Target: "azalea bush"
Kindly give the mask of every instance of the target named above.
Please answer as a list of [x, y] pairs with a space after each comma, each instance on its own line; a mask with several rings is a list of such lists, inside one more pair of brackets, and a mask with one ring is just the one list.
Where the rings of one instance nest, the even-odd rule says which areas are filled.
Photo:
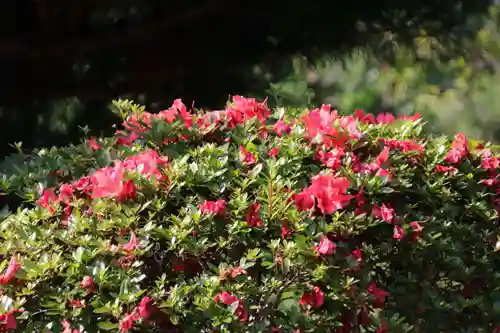
[[124, 121], [114, 138], [91, 138], [76, 146], [38, 150], [30, 154], [12, 156], [4, 165], [1, 184], [5, 193], [22, 197], [26, 202], [0, 222], [0, 286], [0, 331], [27, 332], [266, 332], [498, 332], [500, 323], [500, 262], [498, 258], [499, 158], [487, 143], [471, 142], [462, 133], [452, 137], [433, 137], [423, 134], [424, 121], [417, 115], [396, 118], [390, 114], [374, 116], [357, 109], [352, 116], [341, 116], [327, 104], [312, 110], [278, 108], [271, 111], [264, 102], [235, 96], [224, 110], [207, 112], [190, 110], [178, 99], [170, 108], [154, 115], [129, 102], [115, 103]]

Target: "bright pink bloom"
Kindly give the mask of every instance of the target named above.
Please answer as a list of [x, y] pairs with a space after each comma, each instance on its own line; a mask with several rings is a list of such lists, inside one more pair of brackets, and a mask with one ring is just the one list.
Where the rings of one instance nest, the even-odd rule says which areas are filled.
[[221, 215], [225, 213], [226, 207], [226, 201], [224, 200], [210, 201], [206, 200], [200, 205], [200, 209], [203, 214], [210, 214]]
[[[312, 110], [307, 115], [302, 118], [305, 125], [307, 133], [306, 138], [307, 138], [316, 143], [325, 145], [329, 147], [343, 147], [350, 137], [350, 128], [341, 129], [334, 123], [340, 119], [336, 111], [332, 111], [330, 105], [322, 105], [321, 108]], [[353, 123], [354, 127], [357, 124]]]
[[374, 205], [372, 211], [373, 216], [379, 219], [381, 219], [389, 223], [393, 222], [395, 216], [395, 212], [393, 208], [388, 204], [383, 204], [379, 207], [378, 205]]
[[284, 122], [284, 121], [280, 119], [280, 120], [277, 121], [273, 127], [273, 129], [279, 137], [283, 135], [283, 133], [289, 134], [291, 131], [291, 127]]
[[114, 167], [106, 167], [98, 170], [94, 172], [91, 179], [93, 188], [93, 198], [113, 197], [121, 196], [123, 189], [123, 179], [125, 172], [122, 162], [117, 162]]
[[151, 313], [153, 305], [153, 299], [147, 296], [145, 296], [141, 301], [138, 307], [137, 308], [138, 314], [141, 319], [144, 320], [148, 319], [151, 315]]
[[133, 232], [131, 232], [130, 235], [130, 239], [128, 243], [122, 246], [122, 249], [126, 252], [132, 252], [138, 248], [139, 248], [139, 243], [137, 239], [136, 234]]
[[292, 235], [292, 234], [287, 224], [285, 223], [284, 222], [281, 228], [281, 235], [282, 239], [284, 239]]
[[92, 277], [87, 275], [88, 276], [85, 276], [80, 284], [80, 288], [85, 289], [86, 289], [90, 290], [94, 288], [94, 282]]
[[42, 194], [39, 200], [36, 201], [37, 204], [42, 207], [49, 210], [52, 215], [55, 211], [54, 205], [58, 203], [59, 199], [55, 193], [53, 189], [44, 189]]
[[240, 159], [244, 165], [251, 165], [256, 163], [257, 161], [255, 154], [246, 150], [243, 146], [240, 146]]
[[456, 170], [458, 169], [452, 166], [436, 165], [435, 170], [439, 173], [445, 173], [458, 171]]
[[491, 151], [487, 150], [483, 152], [481, 162], [481, 168], [489, 170], [495, 170], [499, 167], [500, 163], [500, 159], [492, 154]]
[[319, 208], [323, 214], [328, 215], [346, 206], [354, 196], [346, 194], [347, 191], [351, 184], [349, 180], [343, 177], [337, 178], [331, 175], [318, 175], [313, 178], [311, 186], [310, 186], [296, 196], [295, 201], [298, 209], [303, 211], [303, 208], [311, 207], [311, 199], [314, 198]]
[[90, 138], [89, 137], [88, 141], [87, 141], [91, 149], [95, 151], [100, 149], [102, 148], [97, 142], [94, 137]]
[[0, 315], [0, 330], [3, 331], [7, 330], [16, 329], [17, 327], [17, 321], [15, 315], [15, 313], [19, 311], [17, 310], [12, 310], [8, 312]]
[[143, 176], [149, 179], [154, 175], [157, 179], [161, 179], [162, 175], [159, 169], [162, 165], [166, 163], [166, 159], [159, 156], [158, 152], [154, 150], [150, 150], [128, 157], [123, 163], [123, 167], [127, 170], [137, 172]]
[[243, 305], [242, 301], [237, 298], [236, 296], [225, 291], [222, 291], [222, 292], [216, 295], [213, 300], [215, 303], [219, 303], [219, 302], [229, 306], [236, 302], [238, 303], [237, 309], [236, 310], [234, 314], [242, 321], [246, 321], [248, 317], [248, 315], [243, 306]]
[[6, 270], [4, 273], [0, 274], [0, 285], [5, 285], [15, 278], [15, 274], [20, 270], [21, 266], [21, 264], [16, 261], [15, 257], [12, 257]]
[[446, 162], [456, 164], [461, 161], [461, 159], [469, 155], [469, 145], [467, 137], [462, 133], [456, 135], [454, 140], [451, 145], [451, 149], [446, 156], [445, 159]]
[[316, 155], [316, 159], [317, 159], [327, 166], [329, 168], [331, 168], [335, 170], [341, 167], [342, 163], [342, 158], [344, 157], [345, 153], [344, 149], [342, 148], [334, 148], [331, 150], [326, 152], [320, 149], [318, 151]]
[[330, 255], [334, 253], [337, 247], [337, 245], [333, 242], [329, 240], [327, 236], [321, 236], [319, 246], [314, 246], [314, 248], [315, 252], [319, 255]]
[[404, 237], [404, 230], [401, 226], [397, 225], [394, 225], [393, 234], [393, 239], [400, 240], [402, 240]]
[[72, 197], [74, 190], [73, 186], [70, 184], [62, 184], [59, 189], [59, 195], [58, 199], [66, 204], [69, 204], [70, 200]]
[[376, 116], [376, 120], [378, 124], [389, 124], [395, 121], [396, 119], [393, 114], [387, 113], [381, 113]]
[[129, 329], [132, 329], [134, 325], [134, 323], [137, 319], [137, 314], [135, 313], [128, 313], [121, 319], [119, 324], [120, 332], [123, 333], [127, 333]]
[[380, 141], [384, 143], [384, 144], [392, 149], [395, 149], [405, 153], [410, 152], [415, 152], [422, 153], [426, 150], [423, 146], [412, 140], [405, 140], [389, 139], [381, 138]]

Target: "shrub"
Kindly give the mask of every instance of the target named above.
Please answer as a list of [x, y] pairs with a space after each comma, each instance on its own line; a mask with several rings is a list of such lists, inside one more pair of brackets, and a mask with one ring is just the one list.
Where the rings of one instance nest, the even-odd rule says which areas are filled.
[[154, 115], [122, 102], [124, 127], [114, 138], [91, 139], [80, 146], [37, 151], [33, 156], [17, 156], [25, 165], [3, 174], [4, 187], [36, 202], [36, 206], [20, 208], [1, 222], [0, 323], [3, 331], [40, 332], [380, 332], [492, 332], [500, 322], [500, 288], [498, 268], [498, 168], [500, 161], [487, 144], [470, 143], [462, 133], [453, 138], [422, 135], [423, 120], [416, 116], [397, 118], [387, 113], [375, 117], [358, 110], [351, 116], [341, 117], [327, 105], [315, 110], [269, 110], [266, 104], [236, 96], [223, 111], [190, 113], [179, 99], [169, 109]]

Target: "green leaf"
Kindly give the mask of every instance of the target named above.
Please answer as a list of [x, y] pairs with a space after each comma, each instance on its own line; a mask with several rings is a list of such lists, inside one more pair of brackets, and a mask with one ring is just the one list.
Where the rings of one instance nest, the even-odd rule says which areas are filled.
[[99, 328], [105, 330], [109, 330], [116, 329], [118, 328], [118, 324], [107, 321], [108, 322], [99, 322], [98, 325]]

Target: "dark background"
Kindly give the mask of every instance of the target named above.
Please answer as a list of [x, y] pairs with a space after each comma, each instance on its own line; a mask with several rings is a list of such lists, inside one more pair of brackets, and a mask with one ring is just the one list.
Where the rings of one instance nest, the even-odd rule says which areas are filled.
[[120, 97], [134, 99], [154, 110], [168, 107], [174, 98], [182, 97], [188, 105], [195, 100], [197, 107], [222, 108], [230, 94], [252, 94], [267, 89], [267, 82], [252, 70], [258, 64], [276, 77], [285, 76], [290, 69], [290, 56], [299, 53], [311, 58], [326, 53], [343, 53], [357, 45], [370, 44], [372, 34], [388, 31], [398, 34], [400, 40], [412, 40], [422, 28], [437, 36], [445, 36], [461, 25], [468, 16], [486, 11], [489, 1], [482, 0], [444, 1], [308, 1], [290, 0], [263, 1], [195, 0], [188, 1], [146, 0], [11, 0], [4, 3], [0, 14], [0, 156], [13, 151], [9, 144], [22, 140], [24, 149], [75, 142], [81, 135], [79, 126], [89, 126], [93, 134], [109, 134], [116, 120], [108, 107], [110, 100]]

